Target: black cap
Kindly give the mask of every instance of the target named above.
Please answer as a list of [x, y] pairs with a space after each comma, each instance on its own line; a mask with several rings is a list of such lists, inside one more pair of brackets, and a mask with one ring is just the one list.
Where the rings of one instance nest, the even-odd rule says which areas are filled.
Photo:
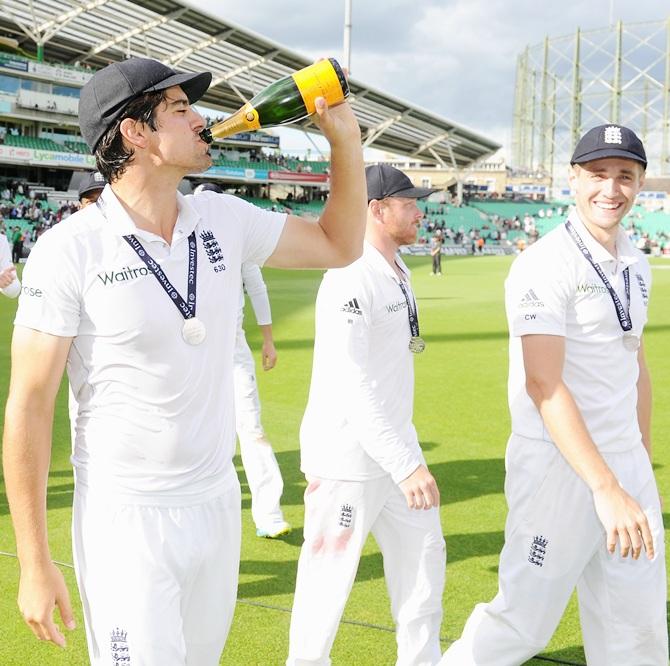
[[572, 165], [609, 157], [616, 157], [634, 160], [642, 164], [645, 169], [647, 165], [646, 153], [642, 142], [632, 130], [623, 126], [612, 124], [608, 124], [595, 127], [586, 132], [579, 141], [575, 149], [570, 162]]
[[80, 201], [84, 196], [92, 192], [103, 190], [106, 184], [105, 180], [101, 173], [96, 171], [85, 174], [78, 188], [78, 197]]
[[377, 164], [369, 166], [365, 168], [367, 185], [368, 201], [375, 199], [380, 200], [389, 197], [399, 197], [419, 199], [426, 197], [438, 190], [430, 188], [419, 188], [414, 186], [409, 178], [401, 171], [387, 164]]
[[93, 153], [100, 140], [112, 123], [120, 117], [128, 103], [134, 98], [143, 93], [163, 90], [173, 86], [180, 85], [191, 104], [197, 101], [207, 90], [211, 82], [211, 73], [180, 73], [155, 60], [143, 58], [132, 58], [113, 63], [98, 71], [82, 88], [79, 103], [79, 120], [81, 133]]
[[220, 194], [223, 193], [223, 189], [216, 183], [206, 182], [207, 183], [202, 183], [196, 186], [194, 190], [194, 195], [204, 191], [212, 191]]

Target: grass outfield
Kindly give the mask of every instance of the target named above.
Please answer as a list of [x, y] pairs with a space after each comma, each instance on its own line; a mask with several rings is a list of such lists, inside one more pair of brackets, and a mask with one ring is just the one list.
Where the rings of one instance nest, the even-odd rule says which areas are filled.
[[[505, 507], [503, 492], [503, 455], [509, 427], [506, 399], [507, 338], [502, 289], [510, 257], [447, 258], [443, 278], [429, 277], [429, 258], [409, 258], [420, 308], [422, 333], [427, 342], [426, 352], [416, 358], [415, 423], [431, 469], [439, 483], [443, 499], [442, 522], [448, 549], [447, 583], [444, 596], [443, 646], [458, 636], [475, 603], [489, 599], [496, 593], [498, 554], [502, 544]], [[297, 559], [301, 542], [303, 480], [298, 469], [298, 429], [309, 385], [313, 328], [313, 304], [321, 273], [265, 270], [271, 297], [279, 362], [273, 372], [259, 374], [264, 425], [275, 448], [285, 481], [283, 508], [295, 531], [281, 542], [256, 539], [250, 512], [250, 500], [238, 455], [236, 461], [243, 483], [243, 536], [239, 599], [232, 630], [221, 663], [227, 666], [282, 665], [287, 652], [287, 639]], [[331, 655], [336, 666], [377, 666], [395, 663], [395, 644], [379, 549], [371, 537], [364, 550], [357, 578]], [[22, 621], [15, 606], [18, 576], [15, 548], [5, 496], [0, 494], [0, 601], [3, 635], [0, 644], [0, 664], [22, 666], [82, 665], [87, 663], [81, 611], [76, 612], [80, 627], [68, 636], [67, 651], [37, 642]], [[670, 431], [670, 359], [668, 339], [670, 328], [670, 263], [656, 260], [649, 325], [645, 337], [648, 360], [654, 381], [655, 405], [653, 424], [657, 478], [663, 493], [670, 487], [670, 455], [665, 434]], [[72, 481], [65, 393], [61, 388], [56, 419], [48, 501], [51, 551], [55, 560], [68, 564], [72, 561], [69, 534]], [[543, 655], [528, 664], [566, 663], [585, 664], [574, 597], [560, 626]], [[8, 341], [15, 302], [0, 297], [0, 340]], [[9, 362], [8, 343], [0, 345], [0, 401], [5, 402]], [[247, 336], [253, 349], [260, 349], [252, 315], [248, 316]], [[76, 589], [71, 568], [62, 567], [76, 601]]]

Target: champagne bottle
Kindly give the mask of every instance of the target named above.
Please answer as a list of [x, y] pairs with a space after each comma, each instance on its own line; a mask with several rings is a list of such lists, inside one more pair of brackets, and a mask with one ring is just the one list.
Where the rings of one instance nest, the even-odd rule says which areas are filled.
[[349, 87], [343, 72], [336, 60], [331, 58], [315, 63], [275, 82], [266, 87], [231, 116], [202, 131], [200, 135], [203, 140], [210, 144], [214, 138], [223, 138], [240, 132], [253, 131], [262, 128], [293, 123], [315, 112], [315, 99], [320, 96], [325, 98], [330, 107], [342, 102], [349, 95]]

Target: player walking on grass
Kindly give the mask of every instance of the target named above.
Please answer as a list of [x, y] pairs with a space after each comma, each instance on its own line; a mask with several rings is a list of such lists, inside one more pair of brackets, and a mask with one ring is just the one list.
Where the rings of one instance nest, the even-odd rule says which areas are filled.
[[509, 509], [499, 570], [499, 592], [491, 603], [478, 605], [467, 622], [462, 635], [445, 654], [441, 664], [451, 666], [516, 666], [546, 647], [576, 586], [578, 592], [584, 647], [589, 666], [668, 666], [664, 532], [659, 498], [651, 464], [651, 385], [642, 343], [651, 279], [648, 261], [630, 242], [620, 225], [645, 181], [646, 157], [642, 143], [630, 129], [615, 124], [593, 128], [581, 138], [571, 159], [570, 180], [577, 206], [568, 220], [522, 253], [513, 264], [505, 286], [510, 335], [509, 400], [513, 430], [507, 447], [505, 492]]
[[433, 190], [415, 187], [401, 171], [386, 165], [367, 166], [368, 212], [364, 255], [349, 267], [326, 272], [317, 297], [313, 371], [308, 403], [301, 427], [301, 469], [306, 475], [304, 543], [300, 555], [291, 623], [288, 666], [330, 665], [329, 653], [358, 567], [361, 551], [369, 533], [373, 533], [383, 554], [384, 568], [396, 629], [399, 664], [404, 666], [433, 665], [440, 660], [439, 636], [445, 569], [445, 546], [440, 524], [438, 488], [425, 463], [412, 422], [414, 353], [423, 351], [415, 299], [410, 285], [408, 269], [397, 253], [399, 246], [414, 243], [422, 215], [415, 201], [430, 194]]
[[[277, 538], [289, 533], [291, 528], [284, 518], [280, 503], [283, 487], [282, 475], [271, 445], [266, 436], [261, 421], [261, 411], [254, 359], [246, 339], [243, 327], [244, 307], [244, 298], [242, 295], [240, 306], [234, 356], [234, 373], [236, 429], [240, 445], [240, 452], [251, 495], [251, 511], [258, 537]], [[276, 366], [277, 356], [272, 333], [271, 312], [267, 289], [260, 269], [256, 264], [246, 263], [242, 265], [242, 280], [244, 288], [251, 302], [255, 317], [263, 338], [261, 355], [263, 370], [268, 371]]]
[[41, 236], [29, 258], [12, 341], [12, 377], [6, 413], [3, 450], [5, 477], [21, 570], [18, 604], [36, 637], [62, 645], [66, 642], [52, 615], [56, 605], [67, 628], [75, 622], [63, 576], [50, 559], [46, 520], [46, 492], [54, 402], [65, 365], [77, 405], [72, 459], [75, 469], [73, 549], [92, 665], [134, 663], [146, 666], [218, 665], [235, 607], [240, 543], [240, 489], [232, 462], [234, 450], [233, 359], [241, 286], [241, 264], [246, 261], [286, 268], [344, 266], [361, 255], [366, 197], [359, 129], [348, 103], [331, 110], [317, 99], [318, 121], [331, 146], [331, 196], [318, 222], [259, 209], [236, 198], [209, 192], [185, 197], [176, 190], [183, 176], [211, 166], [209, 147], [199, 136], [205, 121], [190, 106], [206, 92], [212, 75], [179, 73], [153, 60], [131, 58], [99, 70], [83, 88], [79, 106], [81, 132], [96, 156], [99, 171], [109, 183], [98, 200]]
[[[285, 521], [280, 504], [283, 488], [283, 478], [272, 447], [265, 434], [261, 421], [261, 408], [253, 356], [246, 339], [243, 323], [245, 294], [241, 292], [234, 355], [234, 385], [236, 428], [242, 461], [251, 497], [251, 512], [256, 528], [257, 536], [272, 539], [287, 535], [291, 530], [289, 523]], [[248, 296], [263, 339], [261, 356], [264, 372], [275, 368], [277, 357], [272, 331], [271, 309], [266, 285], [259, 267], [255, 264], [247, 262], [242, 265], [242, 287]], [[195, 193], [210, 191], [224, 193], [216, 183], [204, 183], [196, 186]]]

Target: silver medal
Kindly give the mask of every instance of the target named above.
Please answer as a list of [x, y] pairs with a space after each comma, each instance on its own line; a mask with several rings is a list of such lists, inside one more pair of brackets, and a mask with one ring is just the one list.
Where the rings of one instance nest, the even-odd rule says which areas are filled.
[[203, 322], [195, 317], [193, 317], [185, 320], [182, 329], [182, 336], [186, 343], [190, 345], [199, 345], [206, 339], [206, 328]]
[[409, 343], [409, 350], [413, 353], [420, 353], [424, 351], [426, 344], [424, 340], [419, 336], [412, 336]]
[[624, 348], [628, 351], [635, 352], [639, 349], [640, 345], [640, 337], [630, 331], [626, 331], [623, 336], [623, 342]]

